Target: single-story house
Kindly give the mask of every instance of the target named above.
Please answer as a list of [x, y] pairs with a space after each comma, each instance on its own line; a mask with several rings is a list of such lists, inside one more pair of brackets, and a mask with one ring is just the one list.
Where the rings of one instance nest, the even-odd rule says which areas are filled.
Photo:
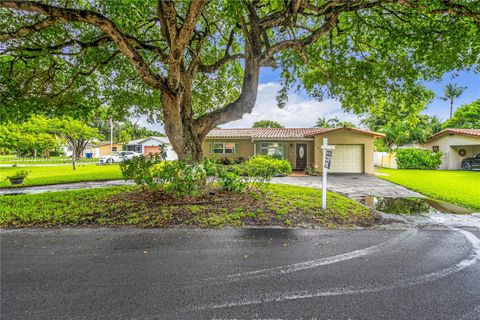
[[100, 141], [94, 144], [96, 145], [93, 148], [93, 155], [96, 159], [102, 156], [109, 155], [113, 153], [119, 152], [123, 150], [123, 144], [121, 143], [114, 143], [112, 144], [108, 141]]
[[[91, 141], [87, 143], [87, 144], [81, 156], [83, 158], [98, 158], [102, 156], [121, 151], [123, 150], [123, 143], [113, 143], [112, 148], [109, 141]], [[63, 146], [63, 151], [67, 157], [71, 157], [73, 153], [71, 148], [67, 145]]]
[[126, 151], [132, 151], [146, 155], [161, 152], [163, 147], [165, 148], [166, 154], [166, 160], [177, 160], [177, 155], [171, 146], [169, 139], [166, 137], [161, 137], [151, 136], [141, 139], [133, 140], [128, 142], [126, 146]]
[[447, 128], [429, 138], [424, 146], [425, 149], [437, 152], [442, 152], [442, 162], [439, 169], [448, 170], [457, 170], [461, 169], [461, 161], [465, 158], [472, 157], [480, 152], [480, 129], [459, 129]]
[[249, 128], [227, 129], [214, 129], [207, 134], [203, 144], [203, 153], [206, 158], [225, 158], [233, 160], [246, 160], [254, 155], [268, 155], [288, 160], [294, 170], [303, 170], [307, 167], [313, 167], [316, 171], [321, 172], [323, 167], [322, 162], [322, 148], [323, 138], [328, 138], [329, 145], [335, 145], [329, 172], [362, 173], [374, 174], [373, 154], [374, 150], [374, 138], [383, 137], [383, 134], [353, 128], [341, 127], [339, 128]]

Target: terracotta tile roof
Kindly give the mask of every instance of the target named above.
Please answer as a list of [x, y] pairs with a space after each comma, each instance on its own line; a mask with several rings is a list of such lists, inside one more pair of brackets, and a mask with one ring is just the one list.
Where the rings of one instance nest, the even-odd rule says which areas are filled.
[[246, 128], [224, 129], [214, 129], [207, 134], [207, 138], [250, 138], [255, 139], [259, 138], [282, 139], [296, 139], [312, 137], [322, 133], [344, 129], [366, 134], [370, 134], [376, 136], [384, 136], [381, 134], [358, 129], [348, 128], [341, 128]]
[[[326, 132], [331, 132], [341, 130], [350, 131], [362, 134], [371, 135], [375, 137], [384, 137], [385, 135], [381, 133], [370, 131], [360, 129], [356, 128], [343, 127], [340, 127], [336, 128], [332, 128], [326, 129], [325, 133]], [[313, 136], [319, 133], [315, 133], [313, 134], [308, 134], [305, 136]]]
[[428, 141], [433, 140], [442, 136], [449, 134], [455, 134], [469, 136], [475, 137], [479, 137], [480, 139], [480, 129], [463, 129], [447, 128], [436, 134], [429, 137]]

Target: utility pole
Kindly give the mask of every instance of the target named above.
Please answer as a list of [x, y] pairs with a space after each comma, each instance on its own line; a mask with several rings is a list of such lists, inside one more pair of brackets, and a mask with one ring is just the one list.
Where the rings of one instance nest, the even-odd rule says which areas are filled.
[[111, 115], [109, 119], [110, 129], [110, 152], [111, 150], [110, 154], [113, 154], [113, 125], [112, 118]]

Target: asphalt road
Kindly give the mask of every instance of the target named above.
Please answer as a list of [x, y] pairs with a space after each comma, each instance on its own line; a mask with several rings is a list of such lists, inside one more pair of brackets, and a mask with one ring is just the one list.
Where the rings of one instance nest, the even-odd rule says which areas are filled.
[[402, 226], [394, 230], [302, 230], [256, 229], [193, 230], [123, 229], [1, 230], [1, 319], [343, 319], [480, 319], [480, 230], [475, 228], [451, 229], [444, 227], [422, 225], [417, 227]]

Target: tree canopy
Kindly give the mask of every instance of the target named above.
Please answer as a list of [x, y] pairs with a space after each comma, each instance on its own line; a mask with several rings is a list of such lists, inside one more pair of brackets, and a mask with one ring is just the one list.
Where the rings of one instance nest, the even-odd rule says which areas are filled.
[[415, 122], [417, 113], [434, 95], [421, 84], [423, 80], [438, 79], [447, 71], [477, 67], [480, 44], [480, 2], [465, 0], [452, 1], [434, 0], [361, 0], [352, 1], [302, 0], [258, 0], [230, 1], [216, 0], [176, 1], [134, 0], [112, 1], [0, 1], [0, 95], [3, 108], [0, 120], [22, 117], [25, 112], [78, 114], [108, 103], [121, 112], [127, 112], [134, 108], [150, 114], [163, 122], [166, 133], [180, 158], [202, 158], [202, 139], [214, 127], [240, 118], [251, 111], [256, 100], [261, 67], [273, 67], [282, 69], [282, 89], [277, 97], [281, 107], [287, 102], [289, 89], [304, 89], [317, 99], [332, 97], [338, 99], [344, 108], [359, 113], [382, 113], [392, 117], [405, 112], [408, 121]]
[[464, 105], [458, 108], [455, 112], [452, 117], [442, 124], [443, 129], [444, 128], [480, 128], [480, 98], [472, 103]]
[[65, 143], [71, 148], [73, 153], [72, 158], [73, 169], [75, 169], [75, 160], [80, 157], [88, 142], [103, 138], [98, 129], [89, 126], [83, 122], [72, 118], [60, 118], [50, 119], [43, 116], [34, 115], [24, 122], [19, 124], [10, 123], [0, 124], [0, 146], [5, 149], [16, 151], [18, 155], [39, 155], [51, 150], [56, 149]]
[[252, 127], [255, 128], [283, 128], [283, 126], [279, 123], [275, 121], [269, 120], [262, 120], [254, 122]]
[[387, 122], [389, 123], [380, 122], [375, 125], [372, 118], [369, 123], [371, 130], [375, 130], [385, 134], [385, 136], [382, 140], [378, 139], [377, 145], [377, 149], [382, 149], [382, 147], [389, 149], [396, 148], [411, 143], [424, 143], [432, 135], [441, 131], [441, 123], [437, 117], [430, 117], [426, 115], [419, 116], [418, 122], [414, 125], [404, 120], [398, 120], [394, 122]]

